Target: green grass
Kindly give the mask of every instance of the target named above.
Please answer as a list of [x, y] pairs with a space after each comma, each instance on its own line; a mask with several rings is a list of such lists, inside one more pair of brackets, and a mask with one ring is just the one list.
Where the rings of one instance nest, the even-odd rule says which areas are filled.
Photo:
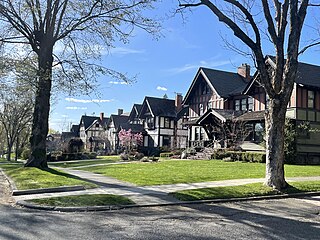
[[14, 181], [16, 185], [19, 190], [31, 189], [46, 188], [64, 186], [68, 186], [81, 185], [87, 188], [92, 188], [97, 186], [91, 183], [86, 182], [75, 176], [53, 169], [41, 170], [37, 168], [30, 168], [32, 167], [24, 168], [22, 164], [1, 164], [0, 166], [10, 178]]
[[61, 197], [47, 198], [30, 200], [28, 201], [36, 204], [49, 206], [70, 207], [93, 206], [108, 206], [127, 205], [131, 205], [135, 203], [126, 197], [108, 194], [98, 194], [96, 195], [83, 195], [69, 196]]
[[98, 164], [103, 164], [112, 163], [120, 161], [119, 159], [115, 158], [98, 158], [100, 159], [90, 160], [79, 160], [75, 162], [49, 162], [48, 164], [53, 167], [64, 167], [62, 168], [75, 167], [84, 166]]
[[[123, 181], [130, 182], [139, 185], [157, 185], [166, 184], [189, 183], [224, 180], [233, 179], [256, 178], [265, 178], [265, 164], [260, 163], [227, 162], [216, 160], [189, 160], [184, 161], [174, 160], [169, 160], [156, 163], [137, 163], [117, 165], [100, 166], [84, 168], [81, 169], [104, 175], [113, 177]], [[320, 166], [309, 166], [285, 165], [286, 177], [309, 176], [320, 176]]]
[[[239, 185], [241, 186], [224, 187], [206, 188], [190, 190], [185, 190], [172, 193], [170, 194], [181, 201], [191, 201], [200, 200], [217, 199], [240, 198], [258, 196], [275, 195], [280, 193], [272, 189], [272, 188], [264, 186], [260, 183], [253, 183], [255, 184]], [[284, 193], [294, 193], [307, 192], [320, 191], [320, 181], [309, 181], [305, 182], [294, 182], [290, 183], [290, 187], [282, 192]]]

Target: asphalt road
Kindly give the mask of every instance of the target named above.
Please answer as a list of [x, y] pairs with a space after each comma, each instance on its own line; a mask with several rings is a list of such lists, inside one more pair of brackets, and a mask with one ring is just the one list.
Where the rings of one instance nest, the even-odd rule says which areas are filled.
[[13, 207], [7, 204], [0, 205], [0, 240], [12, 239], [16, 240], [39, 239], [122, 239], [217, 239], [320, 239], [320, 196], [312, 198], [259, 201], [217, 204], [199, 204], [184, 206], [179, 206], [127, 209], [115, 211], [79, 213], [65, 213], [40, 211]]

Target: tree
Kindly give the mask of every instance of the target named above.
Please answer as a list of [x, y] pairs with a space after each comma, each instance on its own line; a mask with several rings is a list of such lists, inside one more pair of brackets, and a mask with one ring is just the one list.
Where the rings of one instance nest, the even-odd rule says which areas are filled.
[[[284, 177], [284, 131], [286, 110], [288, 102], [291, 96], [297, 72], [299, 49], [301, 34], [307, 12], [309, 0], [286, 0], [282, 1], [274, 0], [271, 6], [270, 1], [266, 0], [257, 1], [249, 0], [238, 1], [234, 0], [213, 1], [207, 0], [196, 0], [194, 1], [179, 1], [181, 10], [194, 7], [205, 6], [222, 22], [228, 26], [236, 37], [242, 41], [251, 51], [254, 58], [257, 70], [259, 74], [259, 81], [264, 88], [269, 99], [269, 105], [265, 115], [266, 129], [266, 173], [265, 184], [278, 190], [286, 188], [287, 184]], [[268, 71], [271, 67], [265, 60], [265, 55], [263, 51], [264, 43], [262, 39], [266, 33], [273, 46], [275, 58], [275, 65], [272, 71]], [[259, 2], [262, 6], [255, 6]], [[267, 33], [262, 29], [267, 29]], [[260, 10], [255, 12], [256, 8]]]
[[[48, 122], [50, 107], [50, 98], [52, 90], [54, 77], [60, 88], [69, 89], [82, 87], [84, 91], [92, 90], [91, 80], [95, 79], [98, 73], [108, 74], [123, 80], [127, 80], [126, 76], [110, 69], [100, 67], [94, 62], [99, 58], [104, 46], [111, 47], [116, 38], [126, 42], [135, 27], [141, 28], [150, 33], [157, 31], [158, 25], [150, 19], [143, 16], [143, 11], [151, 6], [155, 0], [129, 0], [125, 1], [117, 0], [87, 0], [83, 1], [71, 0], [3, 0], [0, 4], [0, 41], [3, 45], [14, 44], [27, 56], [31, 55], [30, 50], [36, 56], [37, 70], [35, 84], [36, 89], [35, 104], [33, 116], [32, 133], [30, 138], [31, 154], [25, 166], [47, 168], [46, 153], [46, 138], [48, 131]], [[7, 50], [4, 46], [2, 49]]]
[[[22, 138], [23, 132], [27, 129], [29, 124], [31, 124], [32, 118], [33, 103], [30, 95], [20, 91], [16, 89], [12, 89], [11, 91], [8, 89], [5, 95], [1, 93], [1, 104], [2, 108], [0, 112], [0, 123], [2, 124], [6, 139], [7, 151], [7, 160], [10, 161], [11, 159], [11, 154], [14, 144], [16, 144], [16, 153], [17, 155], [20, 144], [20, 141]], [[16, 154], [16, 159], [18, 157]]]
[[121, 130], [120, 130], [118, 134], [119, 140], [121, 145], [126, 148], [127, 153], [129, 153], [132, 149], [133, 148], [138, 146], [142, 144], [143, 137], [141, 133], [133, 133], [131, 129], [127, 130], [123, 129]]

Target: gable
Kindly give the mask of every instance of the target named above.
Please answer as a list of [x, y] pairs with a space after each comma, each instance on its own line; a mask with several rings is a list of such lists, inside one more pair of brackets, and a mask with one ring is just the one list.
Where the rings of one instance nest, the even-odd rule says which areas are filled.
[[199, 68], [199, 69], [190, 87], [189, 88], [185, 98], [182, 104], [188, 104], [193, 94], [197, 91], [201, 91], [201, 84], [207, 84], [214, 95], [215, 94], [219, 98], [226, 98], [233, 94], [233, 92], [242, 92], [247, 85], [248, 81], [236, 73], [235, 73], [205, 68]]

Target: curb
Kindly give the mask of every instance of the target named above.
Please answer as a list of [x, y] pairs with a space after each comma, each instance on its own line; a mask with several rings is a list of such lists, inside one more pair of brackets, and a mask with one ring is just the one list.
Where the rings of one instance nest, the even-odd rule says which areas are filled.
[[13, 190], [12, 195], [13, 196], [28, 195], [32, 194], [45, 193], [50, 193], [63, 192], [74, 191], [78, 191], [85, 190], [85, 187], [84, 187], [80, 185], [75, 185], [77, 186], [66, 186], [50, 188], [31, 189], [27, 190]]
[[33, 204], [24, 200], [16, 202], [16, 205], [32, 209], [41, 210], [51, 211], [68, 212], [88, 212], [105, 211], [126, 209], [133, 208], [157, 207], [172, 206], [180, 206], [196, 204], [207, 204], [213, 203], [215, 204], [220, 203], [252, 201], [280, 199], [291, 198], [295, 198], [311, 196], [320, 196], [320, 192], [307, 192], [303, 193], [296, 193], [290, 194], [272, 195], [262, 196], [242, 198], [217, 199], [206, 200], [188, 201], [167, 203], [151, 204], [128, 205], [110, 206], [97, 206], [75, 207], [61, 207], [45, 206]]

